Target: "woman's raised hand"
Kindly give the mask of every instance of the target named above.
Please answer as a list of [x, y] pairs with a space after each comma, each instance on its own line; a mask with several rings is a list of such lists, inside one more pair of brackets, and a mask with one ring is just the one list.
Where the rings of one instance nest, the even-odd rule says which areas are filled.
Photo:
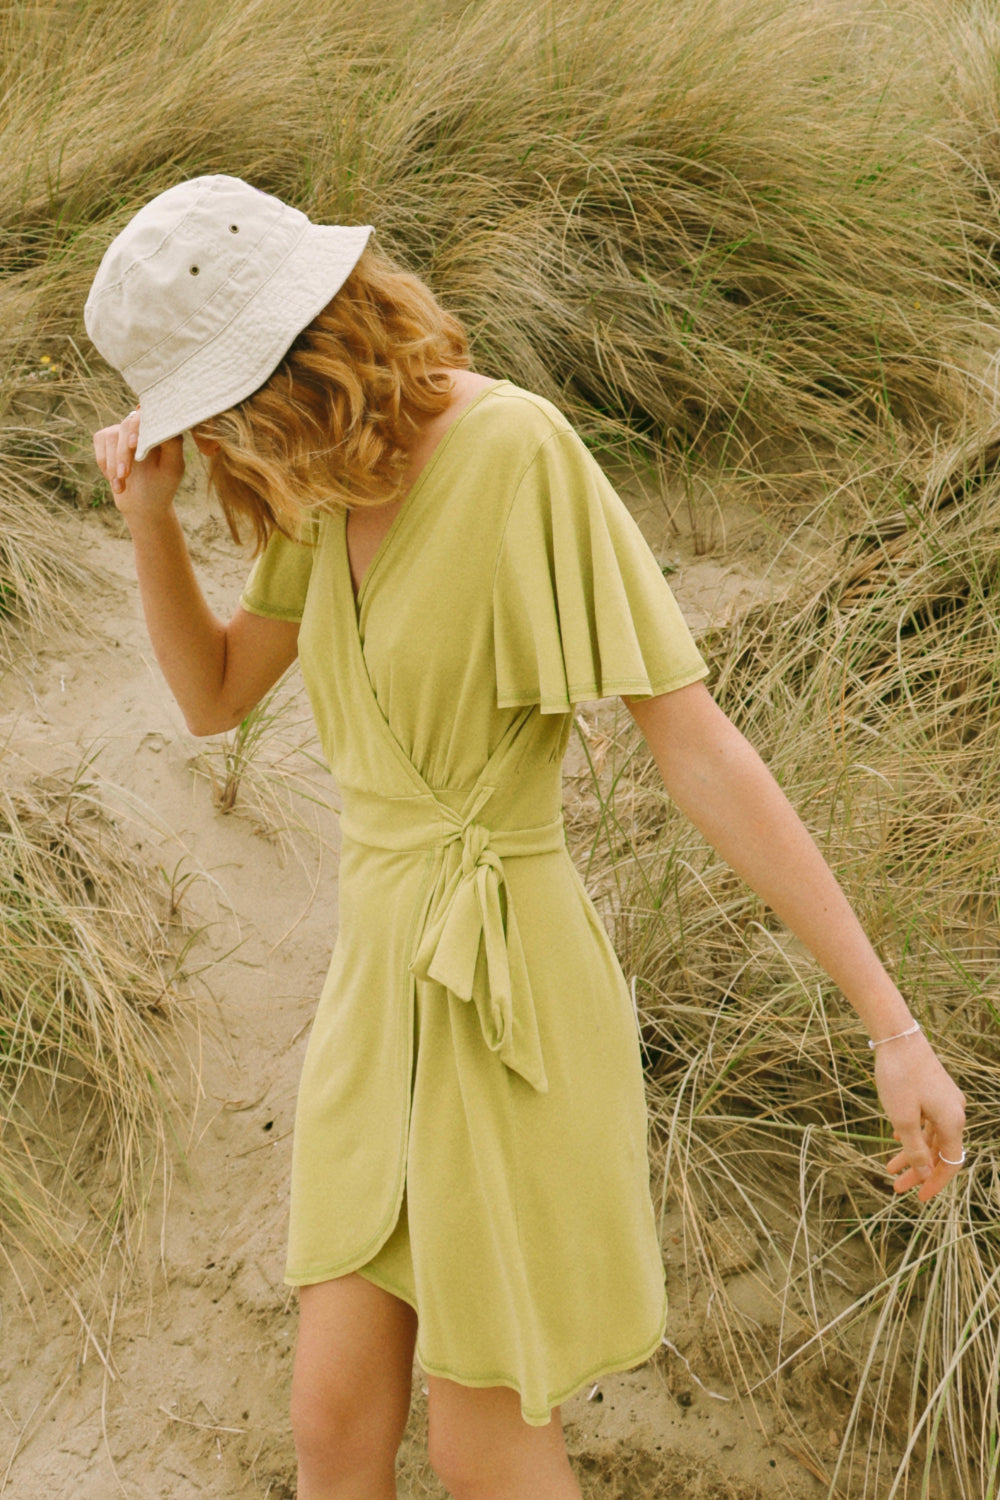
[[135, 460], [140, 420], [138, 411], [132, 411], [121, 422], [95, 432], [93, 440], [96, 463], [111, 487], [116, 506], [127, 516], [153, 515], [167, 509], [171, 505], [184, 472], [183, 438], [175, 437], [152, 449], [140, 463]]

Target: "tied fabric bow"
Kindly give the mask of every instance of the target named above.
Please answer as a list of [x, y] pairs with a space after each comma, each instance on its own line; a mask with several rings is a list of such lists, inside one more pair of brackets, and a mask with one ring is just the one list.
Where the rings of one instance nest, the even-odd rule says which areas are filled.
[[[491, 840], [491, 830], [474, 822], [455, 832], [445, 849], [461, 841], [461, 860], [447, 877], [447, 858], [429, 911], [422, 937], [410, 967], [415, 976], [438, 982], [460, 1000], [476, 1004], [484, 1040], [505, 1065], [541, 1093], [548, 1089], [527, 965], [508, 888], [505, 915], [501, 902], [501, 886], [505, 885], [504, 865]], [[481, 945], [485, 954], [485, 981], [479, 963]]]

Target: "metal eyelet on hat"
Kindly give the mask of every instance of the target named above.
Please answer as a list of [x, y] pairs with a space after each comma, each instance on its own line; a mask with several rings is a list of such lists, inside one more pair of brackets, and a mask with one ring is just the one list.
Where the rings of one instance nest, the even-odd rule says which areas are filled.
[[230, 228], [230, 232], [235, 234], [239, 232], [239, 226], [235, 224], [232, 224], [228, 227]]
[[201, 269], [196, 265], [190, 268], [190, 275], [198, 275]]

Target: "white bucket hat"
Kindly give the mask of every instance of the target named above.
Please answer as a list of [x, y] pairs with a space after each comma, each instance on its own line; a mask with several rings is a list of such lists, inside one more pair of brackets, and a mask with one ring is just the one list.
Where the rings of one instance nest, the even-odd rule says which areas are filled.
[[109, 246], [94, 280], [83, 312], [88, 335], [103, 357], [119, 371], [142, 403], [137, 458], [143, 459], [151, 448], [245, 399], [268, 379], [298, 335], [338, 292], [361, 256], [373, 227], [314, 225], [304, 213], [232, 176], [212, 175], [193, 178], [162, 193], [142, 208]]

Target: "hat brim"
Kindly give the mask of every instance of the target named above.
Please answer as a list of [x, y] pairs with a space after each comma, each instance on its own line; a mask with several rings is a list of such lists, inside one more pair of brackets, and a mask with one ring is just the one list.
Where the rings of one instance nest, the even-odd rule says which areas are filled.
[[256, 294], [214, 338], [159, 381], [141, 392], [140, 422], [136, 460], [141, 462], [153, 448], [246, 399], [266, 382], [297, 337], [339, 291], [357, 263], [372, 231], [372, 226], [326, 226], [309, 224], [305, 233]]

